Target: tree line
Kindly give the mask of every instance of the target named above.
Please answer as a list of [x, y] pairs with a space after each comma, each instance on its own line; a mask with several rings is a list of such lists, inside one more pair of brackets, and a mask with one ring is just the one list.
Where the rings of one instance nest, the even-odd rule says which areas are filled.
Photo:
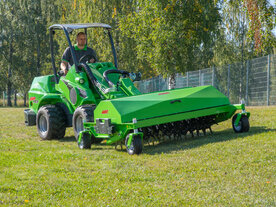
[[[108, 0], [102, 1], [94, 0], [0, 0], [0, 91], [7, 91], [8, 106], [12, 106], [11, 94], [23, 93], [25, 102], [33, 77], [52, 73], [49, 43], [49, 26], [56, 23], [88, 23], [97, 22], [106, 23], [114, 27], [112, 32], [117, 52], [119, 68], [131, 71], [141, 71], [144, 79], [157, 75], [172, 76], [176, 73], [183, 73], [213, 66], [219, 66], [236, 62], [242, 62], [247, 59], [274, 53], [276, 49], [276, 39], [273, 30], [275, 26], [275, 5], [271, 5], [268, 0], [192, 0]], [[95, 31], [88, 36], [99, 41], [92, 46], [99, 54], [100, 59], [108, 59], [110, 55], [106, 50], [107, 46], [102, 40], [102, 33]], [[55, 53], [60, 56], [66, 46], [65, 36], [58, 34], [55, 43]], [[58, 65], [61, 60], [56, 59]]]

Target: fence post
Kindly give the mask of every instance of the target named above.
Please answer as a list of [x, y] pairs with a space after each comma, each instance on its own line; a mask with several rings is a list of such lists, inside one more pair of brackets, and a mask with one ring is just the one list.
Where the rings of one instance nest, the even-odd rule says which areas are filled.
[[199, 86], [202, 86], [201, 74], [201, 70], [199, 70]]
[[158, 76], [159, 87], [159, 91], [163, 90], [161, 88], [161, 75]]
[[267, 106], [269, 106], [269, 102], [270, 88], [270, 55], [268, 55], [268, 61], [267, 76]]
[[3, 106], [5, 106], [5, 92], [3, 90]]
[[179, 73], [176, 73], [175, 82], [175, 88], [178, 88], [179, 77]]
[[215, 80], [214, 82], [215, 74], [215, 67], [213, 65], [212, 70], [212, 86], [214, 86]]
[[229, 99], [230, 93], [230, 64], [228, 64], [228, 69], [227, 82], [227, 95]]
[[155, 77], [154, 80], [154, 91], [158, 91], [157, 84], [157, 77]]
[[245, 97], [246, 101], [246, 105], [248, 105], [248, 92], [249, 78], [249, 60], [247, 60], [246, 65], [247, 63], [246, 70], [246, 92]]
[[187, 83], [187, 87], [189, 87], [189, 71], [187, 71], [186, 76], [187, 80], [186, 78]]

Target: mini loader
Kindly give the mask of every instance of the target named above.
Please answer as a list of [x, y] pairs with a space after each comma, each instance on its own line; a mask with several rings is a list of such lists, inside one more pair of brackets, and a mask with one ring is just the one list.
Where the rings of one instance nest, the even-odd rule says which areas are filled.
[[[80, 148], [91, 148], [91, 144], [103, 141], [107, 144], [120, 144], [125, 143], [128, 154], [141, 154], [144, 141], [161, 139], [163, 137], [169, 138], [173, 137], [180, 138], [189, 133], [193, 136], [200, 133], [206, 134], [206, 129], [212, 133], [211, 126], [233, 117], [232, 124], [234, 131], [238, 133], [249, 131], [249, 112], [245, 112], [245, 104], [231, 105], [228, 98], [212, 86], [204, 86], [179, 89], [143, 94], [132, 83], [141, 79], [140, 73], [131, 73], [117, 68], [117, 58], [111, 34], [111, 25], [95, 23], [93, 24], [55, 24], [50, 27], [50, 40], [53, 74], [34, 78], [29, 93], [29, 109], [24, 110], [26, 126], [36, 125], [39, 135], [44, 140], [64, 138], [66, 127], [73, 127], [76, 139]], [[114, 64], [110, 62], [103, 62], [89, 63], [85, 61], [92, 57], [82, 57], [78, 63], [69, 35], [73, 30], [82, 29], [87, 33], [87, 29], [100, 27], [107, 31], [114, 59]], [[65, 76], [57, 72], [54, 59], [53, 38], [55, 30], [63, 30], [72, 53], [74, 64]], [[234, 114], [239, 109], [240, 113]]]

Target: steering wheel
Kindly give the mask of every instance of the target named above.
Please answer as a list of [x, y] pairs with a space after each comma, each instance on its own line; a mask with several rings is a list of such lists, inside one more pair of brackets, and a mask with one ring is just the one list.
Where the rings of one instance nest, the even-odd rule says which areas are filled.
[[106, 70], [103, 74], [104, 79], [106, 80], [110, 87], [113, 87], [111, 86], [116, 85], [108, 78], [108, 74], [115, 73], [120, 74], [124, 77], [128, 76], [133, 82], [136, 81], [140, 81], [141, 79], [141, 74], [140, 72], [136, 73], [131, 72], [131, 73], [128, 72], [123, 70], [113, 69], [109, 69], [111, 70]]
[[96, 59], [97, 60], [95, 56], [91, 54], [87, 54], [85, 55], [84, 55], [80, 58], [79, 62], [82, 63], [84, 63], [90, 60], [90, 59], [94, 59], [96, 63]]
[[114, 73], [118, 73], [122, 75], [124, 76], [122, 77], [129, 76], [129, 72], [121, 70], [115, 69], [109, 69], [111, 70], [106, 70], [103, 74], [104, 79], [106, 80], [110, 87], [113, 87], [111, 86], [116, 85], [108, 78], [108, 74]]

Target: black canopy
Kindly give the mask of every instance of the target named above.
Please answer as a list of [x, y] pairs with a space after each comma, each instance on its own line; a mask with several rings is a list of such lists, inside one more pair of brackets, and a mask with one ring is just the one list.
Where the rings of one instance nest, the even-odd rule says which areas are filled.
[[[101, 28], [108, 29], [108, 34], [110, 41], [113, 55], [114, 59], [114, 64], [117, 69], [117, 61], [116, 52], [112, 37], [109, 29], [113, 28], [110, 25], [101, 23], [81, 23], [79, 24], [55, 24], [49, 27], [50, 33], [50, 40], [51, 56], [52, 64], [55, 77], [55, 82], [58, 83], [58, 79], [57, 72], [55, 64], [54, 52], [53, 45], [54, 45], [53, 40], [54, 30], [63, 30], [65, 34], [66, 38], [68, 42], [73, 59], [74, 64], [77, 66], [79, 66], [79, 64], [76, 58], [75, 52], [70, 40], [69, 33], [70, 33], [74, 30], [79, 29], [85, 29], [85, 32], [87, 32], [87, 28]], [[80, 70], [78, 69], [80, 68], [76, 67], [77, 72]]]
[[49, 27], [49, 29], [53, 30], [58, 29], [59, 29], [63, 30], [64, 28], [69, 32], [71, 32], [76, 29], [81, 29], [97, 27], [109, 29], [113, 28], [110, 25], [101, 23], [82, 23], [80, 24], [55, 24]]

